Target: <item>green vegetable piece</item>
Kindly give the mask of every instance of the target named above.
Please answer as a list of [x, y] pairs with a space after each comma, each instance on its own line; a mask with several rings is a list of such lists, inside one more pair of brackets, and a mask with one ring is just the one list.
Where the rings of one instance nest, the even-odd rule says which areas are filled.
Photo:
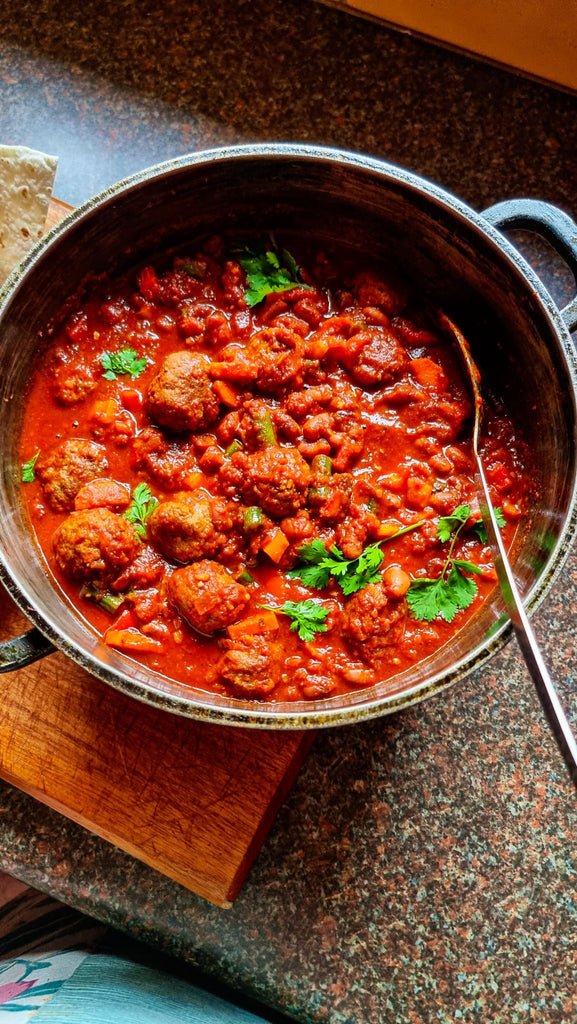
[[263, 513], [261, 508], [257, 506], [250, 506], [245, 509], [244, 516], [244, 529], [250, 531], [256, 529], [263, 525], [264, 519]]
[[324, 476], [329, 477], [332, 475], [332, 460], [329, 455], [321, 454], [313, 456], [311, 466], [313, 473]]
[[278, 442], [276, 432], [270, 414], [263, 412], [258, 412], [253, 417], [253, 421], [257, 429], [258, 440], [266, 447], [274, 447], [278, 446]]
[[299, 557], [306, 564], [287, 573], [290, 578], [298, 578], [307, 586], [322, 590], [326, 587], [331, 577], [335, 578], [345, 595], [354, 593], [379, 579], [379, 572], [384, 556], [380, 548], [380, 541], [369, 546], [356, 559], [347, 559], [341, 550], [333, 545], [328, 552], [320, 538], [304, 545], [299, 550]]
[[238, 582], [244, 585], [246, 585], [254, 583], [254, 579], [248, 569], [244, 568], [240, 574], [238, 578]]
[[115, 353], [107, 352], [103, 354], [100, 361], [104, 371], [103, 376], [109, 380], [115, 380], [120, 375], [129, 375], [134, 379], [138, 377], [143, 371], [148, 363], [145, 357], [138, 358], [137, 353], [133, 348], [126, 348]]
[[291, 254], [284, 249], [280, 250], [271, 235], [271, 249], [253, 248], [246, 246], [237, 253], [240, 264], [245, 272], [248, 286], [245, 292], [245, 297], [248, 305], [252, 307], [262, 301], [268, 294], [284, 292], [298, 286], [308, 288], [312, 287], [303, 284], [299, 268]]
[[33, 482], [35, 479], [35, 469], [36, 463], [40, 455], [40, 450], [37, 451], [34, 456], [22, 465], [21, 474], [21, 478], [22, 482], [27, 483]]
[[239, 439], [234, 439], [231, 443], [225, 450], [225, 457], [230, 458], [236, 452], [242, 450], [243, 446]]
[[[482, 544], [487, 544], [488, 539], [486, 529], [484, 524], [481, 520], [472, 527], [473, 532], [475, 532]], [[506, 521], [502, 511], [501, 507], [495, 507], [494, 510], [495, 518], [500, 529], [503, 529], [506, 525]]]
[[81, 596], [96, 603], [111, 615], [115, 614], [125, 601], [127, 595], [120, 593], [115, 593], [104, 590], [93, 584], [87, 584], [81, 590]]
[[142, 539], [146, 539], [147, 535], [146, 526], [146, 522], [156, 506], [158, 505], [158, 500], [152, 495], [148, 485], [142, 483], [137, 485], [133, 492], [131, 504], [123, 515], [130, 523], [132, 523], [137, 534]]
[[327, 633], [326, 619], [330, 611], [325, 608], [317, 601], [310, 599], [298, 602], [286, 601], [281, 607], [275, 607], [264, 605], [258, 606], [284, 615], [293, 620], [290, 627], [291, 631], [297, 631], [300, 638], [307, 642], [312, 641], [316, 633]]

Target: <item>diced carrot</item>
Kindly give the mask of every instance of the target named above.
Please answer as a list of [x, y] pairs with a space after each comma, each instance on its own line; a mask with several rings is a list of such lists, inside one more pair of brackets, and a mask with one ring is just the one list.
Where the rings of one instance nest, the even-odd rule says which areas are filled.
[[258, 371], [257, 366], [240, 356], [238, 358], [225, 362], [218, 362], [214, 361], [209, 368], [209, 373], [212, 378], [227, 381], [234, 381], [238, 383], [247, 383], [256, 379]]
[[232, 639], [236, 639], [244, 635], [255, 635], [267, 632], [272, 632], [277, 630], [279, 626], [278, 619], [275, 612], [264, 608], [261, 612], [231, 625], [227, 627], [228, 636]]
[[226, 381], [222, 380], [216, 380], [213, 385], [213, 389], [220, 401], [224, 404], [232, 408], [238, 408], [241, 400], [239, 391], [232, 385]]
[[102, 424], [109, 424], [113, 422], [118, 412], [118, 403], [113, 399], [96, 400], [92, 407], [92, 417]]
[[139, 412], [141, 408], [143, 399], [141, 394], [137, 389], [131, 388], [122, 389], [120, 396], [124, 408], [133, 413]]
[[203, 472], [195, 471], [197, 472], [192, 472], [186, 475], [183, 482], [186, 488], [191, 490], [195, 490], [202, 486], [205, 478]]
[[284, 533], [280, 530], [276, 530], [270, 539], [264, 544], [262, 549], [273, 562], [278, 563], [289, 546], [289, 542]]
[[433, 487], [432, 483], [415, 476], [410, 476], [407, 481], [406, 492], [407, 503], [414, 508], [422, 509], [426, 506], [432, 493]]
[[439, 391], [445, 390], [448, 382], [446, 374], [440, 365], [433, 360], [427, 357], [420, 357], [422, 358], [413, 359], [410, 364], [410, 370], [419, 385]]
[[131, 608], [124, 608], [119, 614], [117, 618], [111, 626], [110, 629], [115, 630], [122, 630], [136, 628], [137, 624], [137, 620], [135, 614]]
[[130, 503], [131, 499], [130, 494], [126, 487], [119, 482], [109, 479], [100, 478], [88, 482], [77, 493], [74, 502], [75, 511], [99, 508], [126, 509]]
[[394, 535], [402, 528], [401, 524], [393, 520], [388, 520], [381, 523], [377, 531], [377, 537], [381, 539], [385, 539]]
[[137, 630], [129, 629], [109, 629], [104, 636], [104, 642], [110, 646], [124, 650], [132, 651], [136, 651], [140, 653], [155, 653], [163, 650], [163, 644], [159, 641], [145, 635]]

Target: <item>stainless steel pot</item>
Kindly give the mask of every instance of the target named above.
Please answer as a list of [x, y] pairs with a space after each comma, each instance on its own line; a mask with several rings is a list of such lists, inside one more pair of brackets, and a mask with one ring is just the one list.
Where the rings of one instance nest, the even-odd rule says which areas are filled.
[[205, 233], [228, 229], [295, 229], [355, 246], [362, 252], [392, 254], [421, 292], [447, 311], [467, 335], [485, 382], [524, 431], [534, 453], [537, 496], [514, 566], [529, 611], [544, 597], [565, 557], [576, 529], [577, 366], [569, 332], [577, 326], [577, 299], [560, 312], [535, 274], [495, 226], [522, 226], [537, 230], [551, 241], [575, 271], [577, 267], [577, 228], [565, 214], [546, 204], [525, 200], [499, 204], [481, 216], [445, 191], [401, 169], [364, 156], [308, 146], [265, 144], [217, 150], [180, 158], [129, 178], [84, 204], [49, 233], [8, 280], [0, 295], [0, 435], [4, 441], [0, 490], [0, 576], [5, 586], [36, 628], [2, 646], [0, 669], [14, 670], [57, 648], [112, 686], [137, 699], [186, 716], [251, 727], [300, 728], [334, 725], [388, 713], [420, 701], [463, 677], [501, 649], [510, 634], [498, 593], [444, 651], [390, 681], [345, 697], [271, 706], [195, 691], [152, 672], [105, 646], [65, 601], [50, 580], [30, 532], [21, 506], [17, 446], [26, 388], [37, 351], [38, 335], [90, 272], [116, 272], [162, 248]]

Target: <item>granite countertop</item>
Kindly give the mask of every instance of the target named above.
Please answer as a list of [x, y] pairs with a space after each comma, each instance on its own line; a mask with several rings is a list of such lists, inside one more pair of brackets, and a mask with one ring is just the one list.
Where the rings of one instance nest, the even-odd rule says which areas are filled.
[[[575, 795], [514, 642], [485, 668], [427, 703], [380, 721], [319, 734], [232, 911], [219, 910], [17, 791], [0, 783], [0, 867], [76, 907], [304, 1022], [415, 1024], [452, 1021], [569, 1024], [577, 1010], [577, 820]], [[180, 0], [69, 4], [62, 0], [13, 1], [0, 29], [0, 140], [59, 154], [56, 196], [74, 205], [129, 172], [191, 150], [250, 140], [297, 140], [323, 143], [384, 157], [441, 184], [479, 210], [510, 195], [546, 198], [577, 216], [577, 98], [310, 0]], [[576, 651], [577, 555], [573, 553], [533, 623], [567, 706], [577, 715]], [[560, 303], [572, 295], [573, 281], [546, 248], [527, 236], [520, 241]]]

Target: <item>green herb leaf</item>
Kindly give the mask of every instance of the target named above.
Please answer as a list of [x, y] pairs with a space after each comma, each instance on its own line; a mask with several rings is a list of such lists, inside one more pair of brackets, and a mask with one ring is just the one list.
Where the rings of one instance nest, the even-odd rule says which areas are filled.
[[21, 474], [21, 480], [25, 483], [33, 482], [35, 479], [35, 466], [40, 454], [40, 450], [38, 450], [32, 458], [22, 465]]
[[341, 550], [333, 545], [328, 552], [321, 539], [316, 539], [304, 545], [299, 550], [299, 558], [306, 564], [287, 573], [290, 578], [299, 578], [305, 585], [319, 589], [324, 589], [332, 576], [336, 579], [343, 592], [347, 596], [362, 589], [379, 578], [379, 570], [384, 557], [380, 549], [380, 541], [366, 548], [358, 558], [348, 560]]
[[137, 485], [132, 494], [132, 500], [130, 505], [124, 514], [124, 518], [134, 525], [135, 531], [141, 539], [145, 539], [147, 535], [146, 526], [146, 522], [156, 506], [158, 505], [158, 500], [152, 495], [148, 485], [142, 483]]
[[450, 623], [454, 618], [458, 611], [467, 609], [473, 601], [477, 593], [477, 587], [474, 581], [468, 578], [454, 563], [447, 577], [442, 576], [437, 579], [424, 579], [413, 581], [407, 593], [407, 602], [414, 617], [420, 620], [431, 621], [439, 617]]
[[449, 516], [440, 518], [439, 520], [437, 536], [443, 543], [448, 541], [453, 533], [461, 527], [470, 518], [471, 512], [471, 507], [467, 504], [463, 504], [455, 509]]
[[[488, 539], [485, 526], [482, 520], [480, 520], [471, 528], [477, 535], [482, 544], [487, 544]], [[502, 511], [501, 507], [495, 507], [494, 510], [495, 518], [500, 529], [503, 529], [506, 525], [506, 521]]]
[[93, 601], [110, 614], [115, 614], [124, 603], [126, 599], [126, 593], [115, 593], [104, 589], [93, 583], [89, 583], [82, 587], [80, 593], [83, 598]]
[[245, 272], [248, 286], [245, 295], [247, 303], [251, 307], [262, 301], [268, 294], [286, 291], [298, 286], [310, 288], [302, 282], [299, 268], [291, 254], [284, 249], [279, 250], [273, 237], [271, 249], [245, 247], [237, 254], [240, 264]]
[[286, 601], [281, 607], [275, 607], [263, 605], [258, 606], [287, 616], [293, 620], [290, 627], [291, 631], [297, 631], [300, 638], [305, 641], [309, 642], [313, 640], [316, 633], [327, 633], [326, 619], [330, 611], [312, 599], [298, 602]]
[[138, 377], [143, 371], [148, 363], [145, 357], [138, 358], [137, 353], [133, 348], [126, 348], [115, 353], [107, 352], [103, 354], [100, 361], [104, 371], [103, 376], [109, 380], [115, 380], [120, 375], [129, 375], [134, 379]]
[[407, 603], [414, 617], [419, 620], [431, 621], [439, 617], [450, 623], [459, 610], [464, 610], [470, 606], [478, 591], [477, 584], [465, 574], [481, 575], [482, 571], [479, 567], [469, 561], [453, 558], [453, 551], [457, 538], [471, 514], [470, 506], [465, 504], [455, 509], [451, 515], [439, 519], [437, 536], [443, 542], [451, 541], [448, 556], [438, 579], [421, 579], [412, 581], [406, 596]]

